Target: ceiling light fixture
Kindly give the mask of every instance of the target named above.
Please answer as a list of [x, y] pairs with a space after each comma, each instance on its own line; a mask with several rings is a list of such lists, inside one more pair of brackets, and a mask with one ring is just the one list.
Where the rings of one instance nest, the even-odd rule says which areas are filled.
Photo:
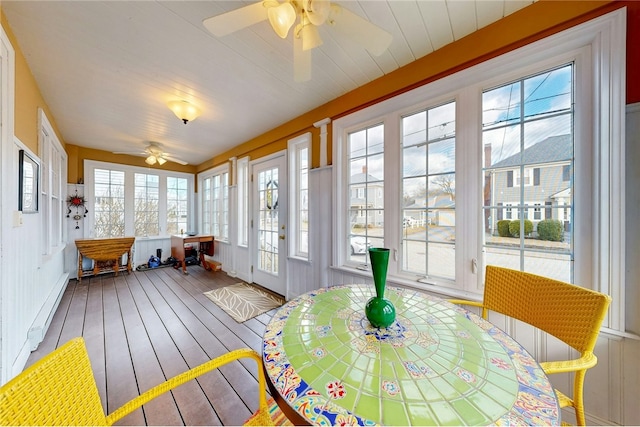
[[289, 30], [296, 20], [296, 12], [291, 3], [285, 2], [278, 6], [270, 7], [267, 12], [269, 21], [272, 27], [279, 37], [286, 38]]
[[318, 27], [312, 24], [306, 14], [301, 17], [301, 23], [297, 27], [296, 37], [302, 37], [302, 49], [306, 51], [310, 50], [323, 44], [318, 31]]
[[157, 161], [156, 157], [153, 155], [149, 155], [145, 160], [146, 163], [150, 165], [154, 165]]
[[177, 100], [168, 102], [168, 106], [174, 114], [186, 124], [189, 121], [195, 120], [199, 115], [200, 111], [197, 107], [190, 103], [186, 101], [182, 100]]

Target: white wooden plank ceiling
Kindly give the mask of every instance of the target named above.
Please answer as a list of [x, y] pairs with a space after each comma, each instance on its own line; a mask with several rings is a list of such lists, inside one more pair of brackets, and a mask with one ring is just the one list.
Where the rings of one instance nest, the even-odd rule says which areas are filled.
[[[65, 141], [71, 144], [110, 151], [143, 150], [148, 141], [157, 141], [174, 157], [198, 164], [362, 85], [399, 68], [532, 3], [528, 0], [336, 1], [341, 5], [391, 33], [393, 40], [388, 50], [377, 58], [351, 40], [340, 39], [327, 24], [319, 28], [324, 44], [312, 51], [312, 79], [299, 84], [293, 80], [293, 45], [291, 33], [285, 41], [278, 37], [266, 21], [221, 38], [214, 37], [201, 25], [204, 19], [253, 3], [244, 1], [24, 1], [2, 0], [1, 6]], [[167, 107], [167, 101], [184, 98], [203, 110], [200, 117], [184, 126]]]

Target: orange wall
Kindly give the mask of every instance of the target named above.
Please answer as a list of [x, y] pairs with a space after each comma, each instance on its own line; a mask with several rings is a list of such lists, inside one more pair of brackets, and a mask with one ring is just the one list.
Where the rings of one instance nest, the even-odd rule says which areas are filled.
[[627, 79], [626, 84], [626, 100], [627, 104], [631, 104], [640, 102], [640, 2], [636, 1], [625, 2], [627, 5], [627, 36], [626, 45], [627, 49], [626, 62], [626, 75]]
[[7, 21], [5, 16], [0, 8], [1, 24], [7, 34], [12, 45], [15, 51], [15, 99], [14, 132], [15, 136], [32, 151], [40, 156], [38, 148], [38, 109], [42, 108], [50, 122], [64, 148], [65, 144], [57, 127], [54, 118], [45, 102], [16, 39]]
[[[78, 146], [77, 145], [67, 144], [66, 149], [68, 156], [68, 183], [80, 183], [84, 178], [84, 160], [91, 160], [129, 165], [143, 167], [147, 168], [149, 166], [145, 162], [145, 158], [136, 156], [115, 154], [111, 152]], [[168, 163], [161, 169], [196, 174], [196, 166], [192, 165], [182, 165], [172, 162], [170, 168]]]

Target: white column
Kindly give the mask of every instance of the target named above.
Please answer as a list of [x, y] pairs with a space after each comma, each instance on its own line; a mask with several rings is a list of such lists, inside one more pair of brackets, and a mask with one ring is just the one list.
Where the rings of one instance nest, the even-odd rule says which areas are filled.
[[323, 167], [327, 165], [327, 124], [331, 123], [331, 118], [326, 118], [312, 124], [317, 128], [320, 128], [320, 162], [319, 167]]

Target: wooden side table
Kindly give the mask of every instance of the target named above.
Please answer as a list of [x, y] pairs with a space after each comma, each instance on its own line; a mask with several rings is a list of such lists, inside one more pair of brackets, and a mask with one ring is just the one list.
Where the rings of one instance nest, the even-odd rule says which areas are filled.
[[199, 258], [202, 265], [206, 270], [210, 270], [211, 268], [204, 257], [205, 254], [211, 256], [214, 254], [214, 236], [210, 235], [196, 235], [192, 236], [185, 234], [179, 235], [171, 235], [171, 257], [177, 260], [179, 266], [181, 266], [184, 274], [188, 274], [186, 270], [185, 251], [185, 244], [197, 243], [197, 249]]
[[[132, 268], [132, 247], [136, 237], [124, 237], [121, 238], [76, 239], [75, 243], [78, 250], [78, 281], [81, 281], [82, 277], [88, 275], [96, 275], [108, 272], [113, 272], [117, 275], [119, 271], [124, 271], [131, 272]], [[92, 270], [83, 270], [83, 259], [84, 257], [94, 260], [94, 266]], [[126, 265], [121, 265], [121, 256], [126, 253], [127, 255], [127, 261]]]

